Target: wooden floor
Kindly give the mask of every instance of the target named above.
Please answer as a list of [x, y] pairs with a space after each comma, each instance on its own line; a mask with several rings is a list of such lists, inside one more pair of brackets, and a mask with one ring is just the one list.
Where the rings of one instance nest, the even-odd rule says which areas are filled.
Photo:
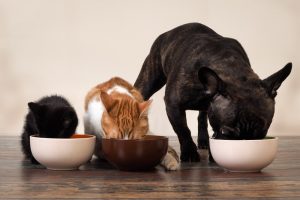
[[[279, 139], [279, 148], [277, 156], [274, 162], [260, 173], [233, 173], [225, 171], [214, 164], [208, 162], [207, 157], [207, 152], [201, 153], [203, 160], [199, 163], [185, 163], [181, 165], [181, 170], [174, 172], [166, 172], [163, 168], [159, 167], [152, 171], [148, 172], [125, 172], [114, 169], [107, 163], [94, 160], [90, 163], [83, 166], [77, 171], [51, 171], [39, 166], [31, 165], [28, 161], [24, 161], [20, 149], [19, 137], [0, 137], [0, 199], [114, 199], [118, 198], [157, 199], [163, 198], [172, 199], [257, 199], [300, 199], [300, 137], [285, 137]], [[178, 151], [178, 143], [175, 137], [170, 139], [170, 144], [175, 146]]]

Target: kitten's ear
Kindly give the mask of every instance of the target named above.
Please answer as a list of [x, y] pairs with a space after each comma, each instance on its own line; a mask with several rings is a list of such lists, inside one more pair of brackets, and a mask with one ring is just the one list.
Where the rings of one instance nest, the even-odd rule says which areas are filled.
[[115, 104], [116, 104], [116, 100], [115, 100], [109, 95], [105, 92], [101, 92], [100, 95], [100, 97], [105, 108], [108, 113]]
[[152, 100], [147, 100], [149, 101], [145, 101], [143, 102], [138, 104], [140, 113], [140, 116], [144, 116], [149, 114], [148, 113], [150, 106], [152, 102]]
[[39, 115], [43, 110], [43, 106], [39, 105], [38, 103], [30, 102], [28, 104], [29, 109], [36, 115]]

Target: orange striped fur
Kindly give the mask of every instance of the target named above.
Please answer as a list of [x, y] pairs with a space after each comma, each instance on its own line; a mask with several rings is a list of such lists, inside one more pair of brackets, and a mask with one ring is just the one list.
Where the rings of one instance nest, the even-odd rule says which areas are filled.
[[[143, 98], [139, 91], [126, 81], [118, 77], [114, 77], [108, 81], [98, 85], [90, 90], [87, 95], [85, 101], [85, 110], [87, 110], [89, 103], [94, 99], [101, 100], [106, 110], [104, 111], [100, 122], [106, 138], [119, 138], [138, 139], [146, 135], [149, 129], [148, 120], [148, 111], [151, 101], [143, 101]], [[109, 94], [108, 95], [107, 91], [115, 86], [120, 86], [126, 89], [133, 97], [133, 98], [125, 94], [114, 91]]]

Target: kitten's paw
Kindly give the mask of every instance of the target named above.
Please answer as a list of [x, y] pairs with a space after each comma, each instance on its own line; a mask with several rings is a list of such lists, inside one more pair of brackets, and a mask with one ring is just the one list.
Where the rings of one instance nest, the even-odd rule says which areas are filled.
[[198, 154], [196, 145], [194, 143], [190, 143], [182, 147], [181, 155], [180, 158], [182, 162], [199, 162], [200, 160], [200, 155]]
[[161, 164], [166, 170], [171, 171], [175, 171], [179, 169], [179, 164], [178, 160], [174, 158], [171, 154], [167, 153], [165, 157], [162, 161]]

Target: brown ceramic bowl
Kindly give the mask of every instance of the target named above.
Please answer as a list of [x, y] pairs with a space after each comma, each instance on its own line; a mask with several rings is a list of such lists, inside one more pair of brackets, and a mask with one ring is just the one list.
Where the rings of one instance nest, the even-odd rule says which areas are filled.
[[141, 139], [128, 140], [120, 139], [102, 139], [102, 149], [104, 156], [112, 165], [121, 170], [130, 171], [141, 171], [148, 170], [152, 169], [159, 164], [167, 152], [168, 146], [168, 138], [163, 136], [148, 135]]

